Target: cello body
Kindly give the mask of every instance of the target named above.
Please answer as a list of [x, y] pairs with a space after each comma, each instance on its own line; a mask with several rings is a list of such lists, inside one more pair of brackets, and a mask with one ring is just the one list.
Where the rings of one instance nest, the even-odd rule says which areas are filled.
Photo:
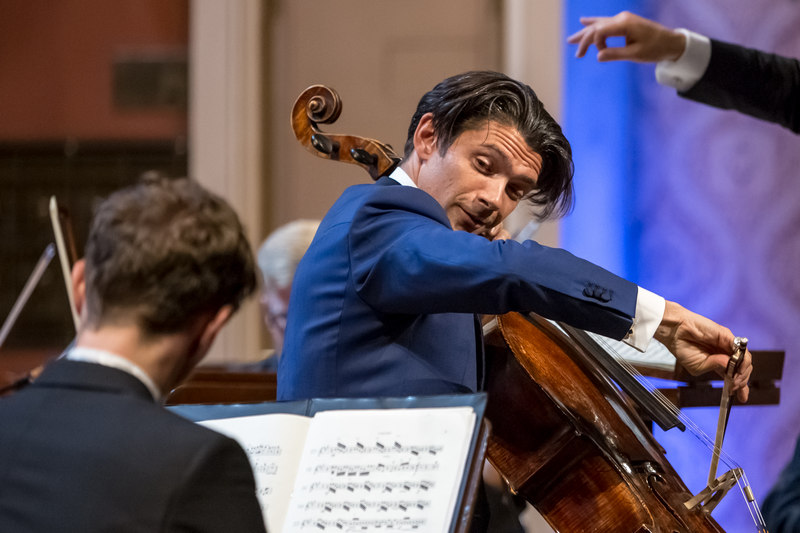
[[718, 532], [724, 531], [709, 514], [700, 508], [689, 510], [684, 504], [692, 495], [665, 457], [663, 450], [646, 427], [630, 401], [590, 358], [561, 330], [540, 317], [510, 313], [497, 318], [499, 327], [487, 336], [487, 387], [489, 398], [486, 415], [493, 427], [486, 456], [516, 493], [534, 506], [557, 532], [633, 533]]

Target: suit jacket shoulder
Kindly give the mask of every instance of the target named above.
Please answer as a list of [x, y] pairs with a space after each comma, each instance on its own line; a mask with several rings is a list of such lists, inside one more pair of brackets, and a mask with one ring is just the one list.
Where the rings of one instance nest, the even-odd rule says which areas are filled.
[[123, 371], [94, 364], [60, 360], [50, 364], [40, 378], [30, 386], [0, 403], [0, 478], [0, 531], [148, 531], [187, 531], [220, 532], [233, 530], [263, 532], [264, 524], [256, 498], [253, 476], [247, 458], [237, 443], [226, 437], [182, 418], [155, 403], [142, 383]]

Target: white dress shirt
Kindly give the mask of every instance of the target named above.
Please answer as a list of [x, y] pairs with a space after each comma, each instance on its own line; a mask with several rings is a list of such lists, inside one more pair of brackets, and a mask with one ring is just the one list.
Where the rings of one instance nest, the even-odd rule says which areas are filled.
[[674, 88], [681, 92], [687, 91], [696, 84], [705, 72], [710, 61], [711, 51], [710, 38], [682, 28], [675, 29], [686, 37], [686, 46], [681, 56], [676, 61], [662, 61], [657, 63], [655, 72], [657, 83]]

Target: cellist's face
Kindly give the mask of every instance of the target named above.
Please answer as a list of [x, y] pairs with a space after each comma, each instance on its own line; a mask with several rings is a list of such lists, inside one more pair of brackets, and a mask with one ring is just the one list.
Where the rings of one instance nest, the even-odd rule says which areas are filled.
[[[529, 147], [517, 129], [492, 121], [487, 121], [477, 128], [463, 132], [442, 156], [439, 152], [434, 136], [426, 146], [422, 146], [421, 162], [417, 185], [435, 198], [445, 210], [453, 229], [488, 236], [493, 228], [502, 222], [525, 197], [535, 190], [542, 163], [542, 157]], [[424, 117], [420, 122], [420, 128], [433, 127]]]

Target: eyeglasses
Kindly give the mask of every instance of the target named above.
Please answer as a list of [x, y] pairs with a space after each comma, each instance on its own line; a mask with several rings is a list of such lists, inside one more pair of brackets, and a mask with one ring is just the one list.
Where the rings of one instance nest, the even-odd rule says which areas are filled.
[[265, 316], [266, 320], [268, 326], [276, 328], [276, 329], [285, 330], [287, 322], [287, 312], [278, 313], [274, 313], [267, 311]]

